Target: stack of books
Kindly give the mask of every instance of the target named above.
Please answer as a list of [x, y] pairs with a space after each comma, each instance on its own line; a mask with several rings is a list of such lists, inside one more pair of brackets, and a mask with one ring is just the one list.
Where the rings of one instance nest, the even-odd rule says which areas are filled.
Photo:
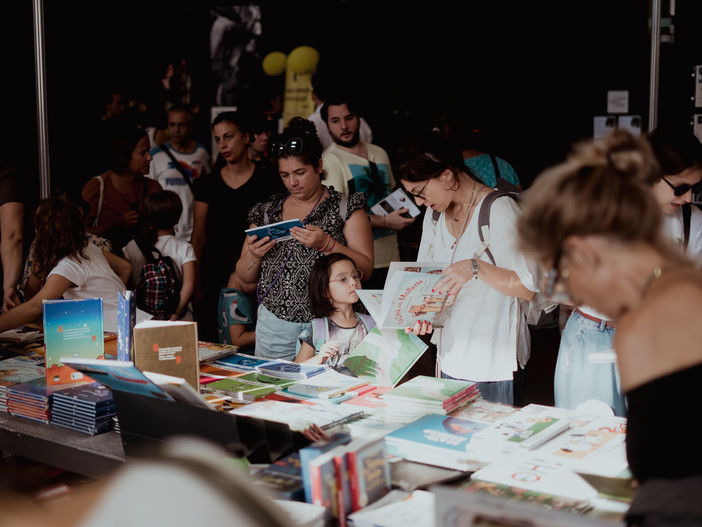
[[386, 412], [390, 413], [420, 416], [430, 413], [446, 415], [474, 400], [479, 394], [476, 383], [469, 381], [423, 376], [417, 376], [385, 393], [382, 397], [386, 405]]
[[116, 414], [115, 407], [111, 391], [100, 383], [94, 382], [65, 388], [54, 393], [51, 409], [51, 424], [74, 430], [91, 435], [95, 435], [111, 430], [113, 426], [113, 418]]
[[45, 370], [43, 366], [32, 360], [19, 357], [10, 357], [0, 361], [0, 411], [7, 412], [7, 403], [8, 387], [27, 381], [44, 378], [45, 376]]
[[207, 384], [207, 389], [233, 398], [240, 401], [247, 402], [252, 402], [259, 398], [281, 390], [278, 386], [271, 384], [267, 384], [239, 377], [228, 377], [213, 381]]
[[60, 387], [47, 385], [46, 379], [43, 375], [42, 377], [34, 380], [21, 383], [8, 387], [7, 400], [8, 413], [15, 416], [22, 417], [48, 424], [50, 421], [50, 409], [53, 393]]
[[214, 360], [214, 365], [234, 371], [243, 372], [256, 372], [281, 379], [300, 380], [309, 378], [324, 372], [327, 368], [321, 365], [306, 364], [280, 360], [273, 360], [260, 358], [240, 353], [233, 353], [233, 354], [223, 357]]

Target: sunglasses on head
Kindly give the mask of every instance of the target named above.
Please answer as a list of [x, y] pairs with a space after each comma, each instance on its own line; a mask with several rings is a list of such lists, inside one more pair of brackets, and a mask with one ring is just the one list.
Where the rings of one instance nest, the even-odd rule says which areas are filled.
[[301, 153], [303, 148], [303, 142], [301, 138], [292, 138], [285, 143], [278, 141], [274, 141], [271, 146], [271, 150], [272, 154], [278, 157], [282, 156], [286, 152], [291, 155], [296, 155]]
[[675, 196], [679, 197], [684, 195], [691, 190], [695, 193], [699, 192], [702, 185], [702, 181], [692, 185], [685, 183], [678, 185], [674, 185], [667, 180], [664, 176], [661, 176], [661, 179], [672, 189]]

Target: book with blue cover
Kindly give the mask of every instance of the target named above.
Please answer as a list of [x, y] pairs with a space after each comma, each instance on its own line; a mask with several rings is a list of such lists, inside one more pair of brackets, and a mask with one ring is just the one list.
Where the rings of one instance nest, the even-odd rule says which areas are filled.
[[93, 410], [101, 408], [106, 406], [113, 405], [113, 398], [110, 390], [102, 384], [96, 381], [91, 383], [78, 385], [59, 390], [54, 393], [54, 405], [61, 404], [70, 405]]
[[48, 385], [55, 385], [89, 381], [82, 373], [68, 366], [61, 362], [61, 357], [87, 358], [94, 359], [104, 356], [103, 306], [101, 297], [95, 299], [47, 300], [43, 301], [43, 320], [45, 344], [45, 355], [46, 381]]
[[161, 399], [172, 401], [172, 397], [152, 381], [130, 361], [87, 359], [64, 357], [65, 363], [84, 373], [112, 390], [118, 390]]
[[244, 230], [248, 236], [256, 235], [258, 240], [268, 236], [271, 240], [282, 241], [291, 238], [290, 229], [293, 227], [297, 227], [304, 228], [302, 221], [298, 219], [292, 219]]
[[309, 503], [313, 503], [312, 482], [310, 468], [310, 463], [316, 458], [338, 446], [346, 444], [351, 441], [351, 435], [345, 432], [338, 432], [331, 435], [327, 439], [316, 441], [305, 447], [299, 449], [299, 457], [305, 497], [305, 501]]
[[136, 323], [136, 299], [134, 291], [118, 291], [117, 335], [117, 359], [125, 361], [133, 360], [134, 327]]
[[468, 454], [467, 448], [474, 434], [490, 426], [490, 424], [449, 416], [430, 413], [398, 428], [388, 433], [385, 437], [387, 452], [391, 455], [412, 461], [424, 463], [459, 470], [468, 470], [475, 469], [480, 466], [478, 456]]
[[320, 365], [282, 361], [271, 361], [256, 367], [257, 371], [263, 374], [284, 379], [308, 379], [326, 371], [326, 366]]
[[215, 359], [214, 364], [218, 366], [244, 372], [257, 371], [257, 367], [272, 362], [268, 359], [258, 358], [253, 356], [240, 353], [235, 353], [227, 356]]

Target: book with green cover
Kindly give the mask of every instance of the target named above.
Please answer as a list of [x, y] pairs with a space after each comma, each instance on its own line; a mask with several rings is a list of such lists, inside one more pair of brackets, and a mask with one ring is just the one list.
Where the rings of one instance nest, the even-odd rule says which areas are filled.
[[455, 402], [460, 401], [477, 391], [477, 386], [474, 382], [462, 380], [419, 375], [394, 388], [383, 395], [386, 404], [397, 403], [417, 404], [445, 411], [452, 407]]
[[395, 387], [426, 350], [429, 346], [421, 339], [412, 333], [406, 334], [402, 329], [383, 329], [376, 326], [368, 334], [359, 345], [350, 352], [344, 363], [347, 368], [358, 377], [378, 386], [386, 386]]
[[269, 394], [274, 393], [281, 388], [274, 385], [266, 384], [244, 379], [240, 377], [231, 377], [217, 380], [208, 384], [208, 388], [213, 390], [233, 397], [239, 400], [247, 402], [251, 402], [259, 398]]

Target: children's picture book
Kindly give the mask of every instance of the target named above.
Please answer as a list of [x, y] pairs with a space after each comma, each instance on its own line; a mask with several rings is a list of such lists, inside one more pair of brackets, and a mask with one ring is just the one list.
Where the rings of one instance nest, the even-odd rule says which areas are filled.
[[211, 409], [215, 409], [213, 405], [197, 390], [194, 389], [184, 378], [167, 375], [154, 372], [144, 371], [144, 375], [170, 395], [174, 400], [187, 403], [194, 406]]
[[136, 298], [133, 291], [128, 290], [118, 292], [117, 332], [117, 359], [126, 361], [133, 360], [133, 337], [134, 327], [136, 323]]
[[462, 406], [449, 414], [452, 416], [485, 423], [493, 423], [516, 412], [520, 409], [515, 406], [484, 400], [486, 399], [478, 398], [466, 405]]
[[325, 369], [322, 373], [309, 379], [297, 381], [291, 384], [284, 390], [284, 394], [290, 394], [313, 398], [326, 399], [330, 399], [354, 390], [368, 384], [367, 380], [362, 379], [342, 374], [333, 369]]
[[112, 390], [117, 390], [171, 401], [174, 399], [152, 381], [131, 361], [84, 359], [69, 357], [64, 357], [65, 362], [69, 365]]
[[419, 375], [386, 392], [383, 396], [387, 409], [397, 413], [405, 413], [422, 415], [426, 413], [436, 413], [445, 415], [468, 402], [473, 397], [477, 397], [478, 391], [476, 383], [469, 381]]
[[229, 413], [288, 424], [292, 430], [304, 431], [314, 425], [323, 430], [327, 430], [339, 425], [358, 419], [364, 414], [361, 409], [339, 404], [310, 404], [267, 399], [254, 402], [233, 410]]
[[428, 346], [422, 339], [412, 333], [406, 334], [404, 329], [383, 329], [375, 326], [366, 336], [357, 347], [352, 350], [346, 358], [344, 363], [347, 368], [358, 377], [378, 386], [395, 387], [426, 350]]
[[26, 343], [43, 340], [43, 334], [42, 329], [40, 326], [33, 324], [28, 324], [12, 329], [0, 333], [0, 345], [9, 344]]
[[318, 375], [328, 370], [325, 366], [314, 364], [298, 363], [286, 361], [276, 360], [256, 366], [256, 371], [273, 377], [277, 377], [283, 379], [308, 379]]
[[[366, 386], [350, 392], [353, 396], [351, 399], [341, 402], [340, 404], [356, 406], [362, 408], [367, 415], [382, 413], [384, 411], [385, 405], [382, 395], [392, 388], [388, 386], [384, 386], [366, 385]], [[363, 388], [367, 388], [365, 391]]]
[[198, 341], [198, 347], [199, 359], [201, 363], [214, 360], [223, 357], [234, 354], [239, 349], [236, 345], [221, 343], [202, 341]]
[[91, 435], [95, 435], [112, 429], [113, 419], [116, 413], [111, 390], [98, 382], [76, 385], [56, 391], [53, 396], [51, 408], [51, 424], [74, 430]]
[[298, 219], [292, 219], [244, 230], [248, 236], [256, 235], [259, 240], [267, 236], [272, 240], [279, 241], [291, 238], [290, 229], [293, 227], [297, 227], [304, 228], [302, 221]]
[[45, 367], [28, 358], [18, 357], [10, 357], [0, 361], [0, 392], [6, 392], [7, 387], [18, 383], [36, 379], [45, 376]]
[[271, 362], [271, 359], [265, 359], [241, 353], [235, 353], [214, 360], [214, 364], [220, 367], [243, 372], [256, 371], [257, 367]]
[[59, 358], [63, 357], [88, 358], [96, 359], [104, 355], [103, 307], [101, 297], [96, 299], [58, 300], [44, 300], [43, 305], [43, 320], [45, 344], [45, 355], [46, 381], [48, 385], [66, 384], [89, 381], [82, 373], [64, 365]]
[[195, 390], [199, 390], [199, 348], [196, 322], [148, 320], [138, 323], [134, 329], [134, 363], [141, 371], [147, 371], [184, 378]]
[[217, 380], [207, 384], [207, 388], [230, 396], [238, 400], [248, 402], [254, 401], [259, 398], [280, 390], [280, 388], [274, 385], [261, 383], [245, 379], [241, 377], [230, 377]]
[[447, 299], [447, 291], [439, 291], [434, 287], [443, 277], [441, 273], [445, 264], [427, 264], [420, 262], [391, 262], [383, 290], [371, 289], [367, 290], [361, 289], [355, 291], [373, 319], [380, 328], [404, 329], [409, 326], [413, 326], [417, 321], [427, 321], [437, 328], [443, 327], [444, 322], [451, 308], [445, 306]]
[[388, 454], [412, 461], [463, 471], [474, 470], [482, 465], [477, 459], [466, 454], [466, 448], [475, 432], [487, 428], [488, 424], [437, 414], [428, 414], [387, 434], [385, 438]]
[[278, 499], [301, 501], [305, 501], [305, 498], [299, 452], [294, 452], [265, 466], [251, 467], [250, 472], [251, 477], [254, 484], [264, 489]]
[[398, 187], [386, 197], [371, 207], [371, 212], [376, 215], [384, 216], [400, 209], [406, 208], [409, 210], [403, 214], [403, 216], [413, 218], [419, 215], [421, 211], [403, 189]]

